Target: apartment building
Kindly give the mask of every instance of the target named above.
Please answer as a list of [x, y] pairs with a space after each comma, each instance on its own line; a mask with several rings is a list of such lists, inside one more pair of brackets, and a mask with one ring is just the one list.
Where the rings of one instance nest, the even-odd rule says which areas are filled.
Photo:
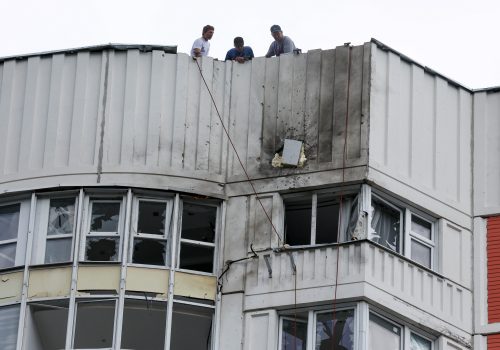
[[24, 350], [67, 349], [225, 349], [450, 350], [463, 349], [494, 349], [500, 335], [495, 262], [500, 223], [495, 215], [500, 214], [499, 172], [500, 95], [498, 89], [470, 90], [373, 39], [365, 44], [257, 59], [241, 64], [204, 57], [196, 61], [168, 46], [110, 45], [1, 59], [0, 66], [0, 324], [0, 348]]

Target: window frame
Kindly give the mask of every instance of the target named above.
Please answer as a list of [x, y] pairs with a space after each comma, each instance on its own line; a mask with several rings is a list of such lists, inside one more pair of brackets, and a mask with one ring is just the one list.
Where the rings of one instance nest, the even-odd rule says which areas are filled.
[[[305, 349], [314, 349], [316, 345], [316, 338], [317, 316], [320, 314], [333, 314], [332, 304], [326, 304], [328, 305], [318, 306], [315, 308], [301, 308], [285, 310], [279, 314], [278, 328], [278, 350], [282, 350], [283, 326], [283, 320], [285, 319], [295, 321], [294, 314], [299, 313], [307, 313], [307, 321], [297, 320], [297, 322], [305, 323], [307, 331], [307, 338], [305, 346]], [[350, 303], [342, 303], [335, 308], [335, 313], [349, 310], [353, 310], [353, 350], [356, 350], [361, 342], [359, 331], [360, 329], [360, 323], [361, 311], [358, 302]]]
[[14, 264], [10, 266], [0, 267], [0, 270], [13, 268], [22, 266], [26, 263], [28, 229], [29, 225], [29, 220], [31, 209], [31, 202], [29, 198], [23, 196], [3, 201], [0, 202], [0, 208], [19, 204], [19, 215], [16, 238], [4, 240], [0, 240], [0, 247], [15, 244], [15, 249]]
[[349, 227], [349, 222], [346, 223], [345, 220], [341, 220], [340, 215], [341, 211], [339, 209], [338, 224], [341, 227], [338, 227], [337, 241], [328, 243], [316, 243], [316, 239], [318, 208], [318, 195], [329, 194], [339, 199], [342, 196], [352, 199], [352, 201], [357, 200], [357, 206], [358, 218], [360, 213], [360, 206], [361, 194], [359, 186], [355, 187], [349, 188], [333, 188], [286, 194], [281, 195], [282, 200], [283, 212], [282, 218], [283, 240], [286, 245], [286, 204], [287, 200], [299, 198], [306, 198], [311, 195], [311, 225], [309, 235], [309, 244], [301, 245], [292, 245], [298, 248], [303, 247], [322, 246], [341, 243], [347, 241], [347, 230]]
[[[121, 192], [113, 193], [107, 193], [93, 192], [85, 194], [84, 203], [83, 205], [84, 209], [83, 222], [80, 239], [81, 239], [79, 258], [79, 262], [104, 263], [114, 263], [121, 262], [123, 257], [123, 243], [126, 209], [126, 204], [127, 198], [126, 193]], [[90, 230], [92, 219], [92, 210], [94, 202], [101, 203], [120, 203], [119, 219], [118, 222], [117, 232], [94, 232]], [[88, 260], [86, 257], [87, 239], [94, 237], [109, 237], [113, 238], [118, 237], [118, 255], [116, 260], [108, 261], [102, 261]]]
[[[164, 267], [169, 268], [171, 264], [172, 246], [173, 226], [176, 218], [174, 218], [175, 204], [175, 195], [160, 196], [148, 196], [136, 194], [133, 198], [132, 221], [130, 227], [131, 231], [130, 234], [130, 245], [128, 255], [128, 261], [129, 265], [145, 266]], [[154, 234], [142, 233], [138, 232], [140, 202], [163, 203], [166, 205], [165, 211], [166, 210], [164, 233], [162, 236]], [[134, 248], [134, 242], [135, 238], [159, 241], [166, 241], [165, 250], [165, 265], [158, 265], [139, 263], [133, 262]]]
[[[408, 204], [381, 194], [377, 192], [372, 191], [369, 208], [373, 208], [372, 204], [374, 200], [401, 212], [400, 219], [400, 250], [399, 252], [387, 247], [391, 251], [407, 258], [413, 263], [433, 271], [437, 271], [438, 253], [438, 225], [439, 219], [419, 210]], [[431, 250], [430, 255], [430, 266], [427, 266], [413, 259], [411, 253], [411, 244], [412, 240], [424, 245]], [[430, 234], [431, 238], [430, 240], [413, 231], [411, 227], [413, 216], [430, 224], [431, 230]], [[368, 237], [373, 243], [385, 246], [380, 243], [374, 241], [372, 237], [373, 227], [372, 229], [373, 211], [371, 209], [368, 227], [369, 232]]]
[[[175, 266], [178, 271], [194, 273], [210, 276], [215, 275], [218, 268], [217, 264], [218, 260], [217, 258], [218, 254], [218, 245], [220, 234], [221, 222], [221, 203], [219, 203], [209, 199], [205, 200], [198, 200], [187, 197], [180, 196], [179, 205], [178, 217], [173, 220], [178, 220], [177, 241], [176, 245]], [[183, 218], [183, 213], [184, 203], [185, 203], [216, 208], [214, 236], [214, 242], [212, 243], [182, 238]], [[194, 246], [209, 247], [213, 248], [212, 265], [212, 272], [208, 272], [183, 268], [180, 268], [181, 252], [181, 248], [183, 243]]]
[[400, 346], [401, 350], [410, 350], [411, 343], [411, 335], [414, 334], [424, 339], [429, 341], [431, 344], [431, 350], [439, 350], [437, 345], [438, 339], [430, 334], [421, 329], [418, 329], [410, 324], [388, 314], [370, 305], [368, 311], [367, 317], [368, 325], [366, 336], [367, 345], [369, 344], [370, 336], [370, 329], [369, 325], [370, 321], [370, 315], [373, 314], [382, 319], [398, 327], [401, 331], [401, 335]]
[[[48, 195], [45, 194], [37, 195], [36, 201], [35, 218], [35, 225], [34, 229], [35, 233], [34, 238], [30, 265], [46, 265], [64, 263], [68, 263], [69, 264], [73, 262], [75, 253], [75, 243], [78, 238], [77, 226], [78, 218], [78, 212], [81, 205], [79, 199], [78, 192], [72, 191], [62, 191], [59, 193], [55, 192]], [[74, 215], [73, 230], [72, 234], [48, 235], [48, 226], [51, 204], [51, 200], [56, 199], [67, 199], [72, 197], [74, 200]], [[47, 240], [68, 239], [71, 238], [71, 250], [69, 260], [65, 261], [49, 263], [45, 263]]]

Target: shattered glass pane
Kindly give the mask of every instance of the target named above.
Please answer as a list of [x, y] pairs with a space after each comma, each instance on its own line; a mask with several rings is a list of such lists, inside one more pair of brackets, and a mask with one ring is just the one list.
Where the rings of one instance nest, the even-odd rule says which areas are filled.
[[76, 323], [75, 327], [74, 348], [81, 349], [90, 349], [111, 348], [113, 344], [114, 315], [115, 313], [115, 301], [109, 300], [111, 301], [88, 302], [80, 302], [77, 304]]
[[283, 319], [282, 330], [281, 349], [284, 350], [292, 349], [297, 350], [305, 350], [307, 345], [307, 322], [302, 320], [287, 319]]
[[16, 247], [16, 243], [12, 243], [8, 244], [0, 245], [0, 268], [6, 268], [15, 266]]
[[51, 199], [50, 201], [49, 216], [47, 232], [47, 235], [72, 234], [75, 216], [75, 198], [61, 198], [59, 199]]
[[134, 240], [133, 263], [143, 264], [158, 265], [164, 266], [166, 261], [166, 241], [157, 240], [149, 239], [140, 239], [136, 238]]
[[86, 253], [86, 261], [118, 261], [118, 248], [119, 238], [103, 237], [93, 237], [91, 238], [87, 238]]
[[170, 348], [172, 350], [208, 350], [212, 348], [211, 346], [212, 338], [213, 309], [178, 303], [174, 303], [172, 315], [172, 333]]
[[429, 222], [413, 215], [412, 214], [411, 230], [415, 233], [420, 235], [430, 240], [432, 239], [431, 236], [432, 224]]
[[140, 233], [144, 233], [162, 235], [165, 233], [165, 227], [166, 205], [165, 203], [154, 202], [140, 201], [139, 204], [139, 212], [137, 232]]
[[335, 311], [335, 319], [333, 319], [333, 312], [323, 313], [317, 315], [316, 324], [316, 349], [352, 350], [354, 349], [354, 310]]
[[340, 206], [339, 201], [339, 197], [331, 194], [318, 194], [317, 206], [316, 229], [316, 244], [320, 244], [337, 242], [339, 219], [339, 210]]
[[411, 241], [411, 259], [415, 261], [420, 264], [429, 268], [431, 267], [431, 255], [432, 249], [429, 247], [413, 239]]
[[296, 245], [307, 245], [311, 244], [311, 233], [312, 197], [311, 195], [287, 200], [285, 204], [285, 243], [293, 246]]
[[120, 209], [121, 203], [117, 202], [92, 202], [92, 210], [91, 225], [90, 232], [117, 232], [118, 228]]
[[137, 300], [125, 299], [123, 318], [122, 335], [121, 348], [126, 349], [164, 350], [166, 323], [166, 315], [167, 303], [144, 300]]
[[17, 339], [18, 327], [20, 312], [20, 307], [17, 305], [14, 306], [0, 307], [0, 349], [5, 350], [16, 350]]
[[384, 246], [397, 252], [400, 252], [400, 241], [401, 219], [401, 212], [398, 210], [378, 201], [372, 201], [372, 217], [371, 226], [373, 230], [372, 236], [372, 240]]
[[20, 209], [20, 204], [16, 204], [12, 205], [4, 206], [0, 207], [0, 241], [13, 239], [17, 239], [19, 219]]
[[45, 263], [53, 263], [66, 262], [71, 261], [72, 243], [72, 238], [51, 239], [47, 240], [46, 244]]
[[213, 243], [215, 238], [216, 216], [217, 208], [209, 206], [205, 206], [188, 203], [183, 203], [182, 228], [182, 238], [205, 242]]
[[209, 247], [189, 244], [187, 243], [182, 243], [181, 246], [179, 267], [182, 269], [186, 269], [199, 271], [213, 273], [213, 265], [214, 247]]

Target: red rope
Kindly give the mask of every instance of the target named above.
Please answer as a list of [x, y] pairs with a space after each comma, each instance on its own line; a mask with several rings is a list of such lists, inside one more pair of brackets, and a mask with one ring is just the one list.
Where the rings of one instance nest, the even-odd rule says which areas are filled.
[[249, 176], [247, 171], [238, 153], [234, 144], [224, 123], [221, 116], [214, 98], [203, 75], [201, 67], [199, 64], [198, 60], [194, 58], [198, 67], [201, 77], [205, 85], [210, 96], [224, 131], [227, 136], [236, 156], [241, 167], [244, 172], [247, 179], [252, 188], [254, 194], [262, 209], [271, 225], [273, 230], [278, 238], [278, 245], [281, 246], [281, 238], [267, 211], [264, 207], [257, 193], [253, 183]]

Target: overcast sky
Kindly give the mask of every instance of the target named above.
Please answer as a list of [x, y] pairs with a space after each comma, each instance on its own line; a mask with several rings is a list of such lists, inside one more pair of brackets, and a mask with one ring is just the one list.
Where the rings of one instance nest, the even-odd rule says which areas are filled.
[[244, 36], [245, 43], [253, 48], [256, 56], [263, 56], [272, 40], [269, 29], [272, 24], [278, 24], [303, 52], [313, 49], [330, 49], [349, 41], [356, 46], [374, 38], [417, 61], [470, 88], [482, 88], [500, 85], [500, 0], [420, 0], [416, 1], [396, 0], [290, 0], [286, 1], [268, 0], [241, 1], [155, 0], [2, 0], [0, 15], [0, 57], [110, 43], [176, 45], [179, 52], [189, 53], [193, 40], [201, 36], [201, 29], [206, 23], [215, 26], [215, 33], [211, 43], [210, 56], [223, 60], [235, 36]]

